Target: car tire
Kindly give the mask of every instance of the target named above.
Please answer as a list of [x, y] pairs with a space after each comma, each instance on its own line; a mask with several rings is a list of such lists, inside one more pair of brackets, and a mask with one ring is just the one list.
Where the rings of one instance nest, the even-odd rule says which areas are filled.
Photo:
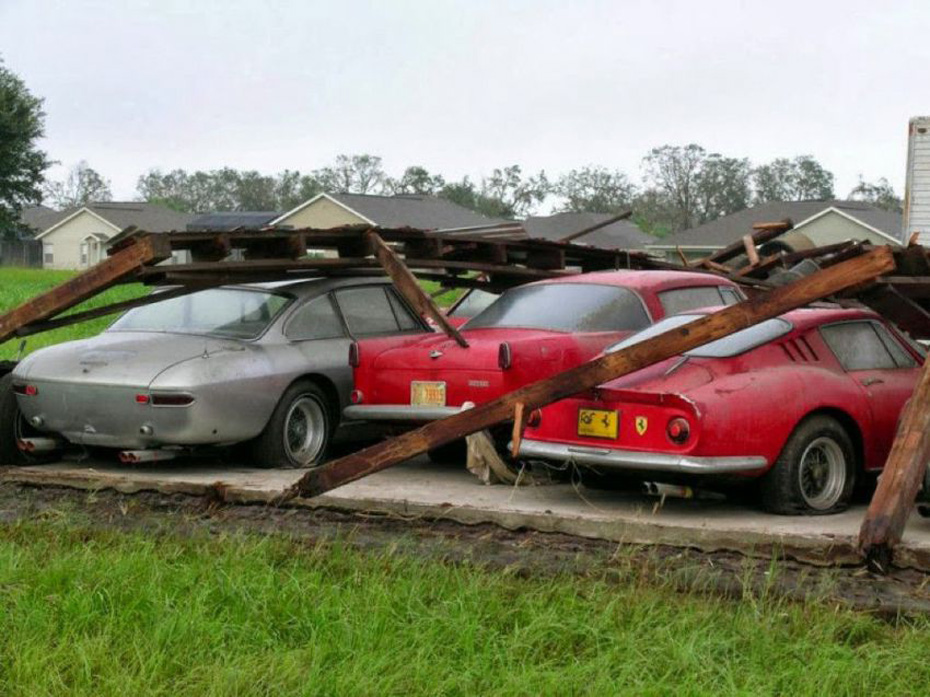
[[315, 382], [303, 380], [292, 384], [283, 394], [262, 434], [251, 443], [252, 460], [255, 465], [262, 468], [308, 468], [320, 465], [326, 455], [334, 427], [334, 409], [324, 391]]
[[776, 462], [763, 478], [761, 483], [762, 505], [769, 512], [784, 515], [823, 515], [839, 512], [848, 506], [854, 489], [856, 476], [856, 458], [851, 439], [841, 424], [831, 417], [819, 415], [805, 419], [793, 431]]

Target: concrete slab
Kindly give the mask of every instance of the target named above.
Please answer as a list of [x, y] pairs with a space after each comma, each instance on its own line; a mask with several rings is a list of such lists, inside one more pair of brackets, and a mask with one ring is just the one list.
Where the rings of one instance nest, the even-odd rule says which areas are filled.
[[[603, 491], [563, 484], [525, 487], [485, 486], [460, 466], [436, 465], [421, 458], [344, 486], [316, 499], [298, 499], [290, 505], [331, 508], [388, 515], [446, 519], [466, 524], [491, 523], [510, 529], [526, 528], [634, 544], [660, 544], [763, 555], [781, 554], [817, 564], [856, 563], [855, 541], [864, 511], [861, 506], [838, 515], [819, 517], [784, 517], [765, 514], [749, 506], [725, 501], [688, 500], [668, 498], [658, 507], [658, 499], [632, 492]], [[93, 490], [109, 488], [127, 493], [146, 491], [214, 496], [233, 503], [272, 503], [302, 473], [294, 470], [264, 470], [177, 461], [165, 464], [135, 468], [105, 463], [60, 463], [3, 470], [0, 480], [40, 485], [58, 485]], [[900, 565], [930, 571], [930, 521], [916, 516], [911, 521], [895, 561]]]

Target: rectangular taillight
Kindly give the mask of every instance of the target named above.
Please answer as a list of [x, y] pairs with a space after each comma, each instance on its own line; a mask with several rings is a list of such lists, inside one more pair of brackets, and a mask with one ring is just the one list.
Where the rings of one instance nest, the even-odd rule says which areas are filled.
[[499, 345], [498, 360], [498, 365], [501, 370], [506, 370], [510, 368], [512, 364], [512, 351], [510, 345], [506, 342], [504, 342]]
[[357, 342], [351, 342], [349, 349], [349, 354], [348, 359], [350, 367], [355, 368], [359, 367], [360, 363], [360, 351], [359, 346]]
[[38, 390], [37, 386], [28, 384], [13, 384], [13, 390], [15, 394], [26, 396], [38, 396]]

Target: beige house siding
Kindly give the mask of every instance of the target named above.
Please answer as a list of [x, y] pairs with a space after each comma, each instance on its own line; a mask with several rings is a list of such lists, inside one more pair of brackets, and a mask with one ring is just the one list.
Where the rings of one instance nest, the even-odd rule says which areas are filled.
[[294, 228], [310, 227], [323, 229], [348, 225], [365, 224], [366, 220], [350, 212], [342, 206], [322, 196], [312, 203], [277, 221], [276, 226], [288, 226]]
[[61, 269], [78, 269], [83, 268], [105, 258], [105, 243], [100, 243], [100, 254], [96, 259], [88, 258], [86, 265], [81, 263], [81, 246], [89, 237], [102, 235], [109, 239], [117, 233], [118, 229], [85, 210], [81, 211], [72, 218], [41, 237], [40, 241], [43, 245], [43, 261], [47, 259], [48, 250], [50, 245], [52, 254], [52, 263], [43, 263], [44, 268]]
[[795, 228], [796, 231], [807, 236], [817, 246], [823, 246], [853, 240], [865, 241], [879, 245], [893, 243], [889, 238], [874, 232], [834, 211], [830, 211]]

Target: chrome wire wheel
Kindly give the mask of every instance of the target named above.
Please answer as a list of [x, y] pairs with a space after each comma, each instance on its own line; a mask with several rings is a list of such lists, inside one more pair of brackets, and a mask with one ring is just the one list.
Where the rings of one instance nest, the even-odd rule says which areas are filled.
[[803, 499], [810, 508], [819, 511], [829, 510], [837, 504], [843, 494], [846, 485], [847, 471], [846, 457], [841, 446], [831, 438], [822, 436], [810, 442], [801, 455], [798, 471], [800, 489]]
[[324, 405], [314, 396], [304, 395], [294, 400], [287, 412], [283, 432], [285, 452], [290, 460], [299, 466], [312, 465], [321, 455], [326, 440], [327, 416]]

